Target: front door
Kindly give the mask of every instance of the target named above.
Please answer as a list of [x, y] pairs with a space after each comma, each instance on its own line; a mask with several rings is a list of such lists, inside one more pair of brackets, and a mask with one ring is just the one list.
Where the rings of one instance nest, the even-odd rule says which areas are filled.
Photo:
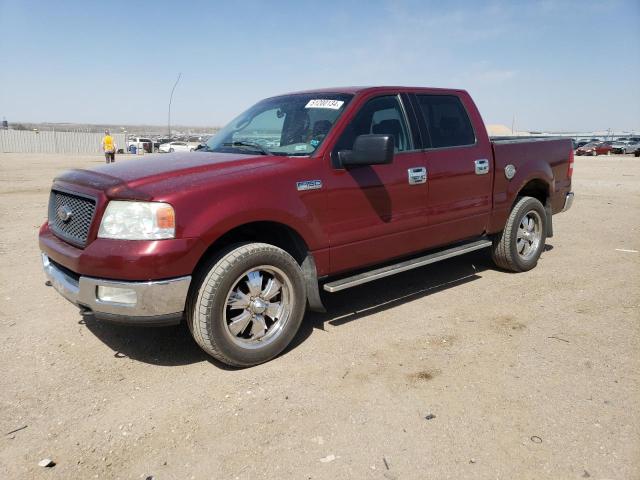
[[421, 250], [424, 239], [420, 230], [426, 227], [425, 209], [427, 197], [426, 182], [419, 180], [419, 173], [425, 166], [423, 154], [414, 148], [414, 143], [402, 103], [398, 95], [385, 95], [369, 99], [358, 111], [346, 127], [331, 153], [333, 159], [337, 158], [337, 151], [352, 149], [356, 136], [364, 134], [389, 134], [394, 136], [395, 154], [392, 164], [332, 169], [327, 179], [328, 195], [331, 269], [334, 273], [377, 263], [384, 260]]

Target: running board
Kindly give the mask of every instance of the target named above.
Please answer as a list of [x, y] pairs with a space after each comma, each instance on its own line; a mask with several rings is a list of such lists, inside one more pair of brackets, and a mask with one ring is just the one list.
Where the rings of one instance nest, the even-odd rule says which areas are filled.
[[452, 248], [405, 261], [366, 272], [324, 284], [324, 290], [331, 293], [336, 292], [382, 278], [427, 265], [488, 247], [492, 245], [492, 240], [483, 239], [456, 246]]

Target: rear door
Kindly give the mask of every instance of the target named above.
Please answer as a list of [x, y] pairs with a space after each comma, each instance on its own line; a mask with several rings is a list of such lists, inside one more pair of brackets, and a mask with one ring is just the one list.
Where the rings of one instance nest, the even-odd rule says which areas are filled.
[[479, 114], [468, 94], [438, 93], [416, 93], [411, 96], [422, 134], [424, 158], [428, 174], [427, 216], [429, 225], [429, 246], [440, 245], [482, 234], [487, 226], [492, 204], [493, 160], [491, 146]]
[[329, 233], [331, 245], [331, 271], [337, 272], [365, 266], [422, 249], [425, 234], [419, 230], [425, 228], [426, 182], [419, 178], [420, 170], [425, 168], [424, 158], [412, 133], [405, 109], [400, 96], [396, 94], [384, 94], [367, 99], [351, 119], [331, 151], [331, 158], [336, 160], [338, 151], [352, 149], [356, 136], [366, 134], [390, 134], [394, 136], [395, 154], [392, 164], [343, 168], [337, 167], [334, 162], [327, 178], [329, 214]]

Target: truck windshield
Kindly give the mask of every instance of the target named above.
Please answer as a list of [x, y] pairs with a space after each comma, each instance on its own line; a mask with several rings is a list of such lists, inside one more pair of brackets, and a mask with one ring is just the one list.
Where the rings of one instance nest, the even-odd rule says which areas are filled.
[[307, 156], [313, 153], [321, 144], [353, 96], [345, 94], [310, 93], [280, 96], [261, 101], [234, 119], [207, 142], [204, 150], [231, 153], [265, 153], [286, 156]]

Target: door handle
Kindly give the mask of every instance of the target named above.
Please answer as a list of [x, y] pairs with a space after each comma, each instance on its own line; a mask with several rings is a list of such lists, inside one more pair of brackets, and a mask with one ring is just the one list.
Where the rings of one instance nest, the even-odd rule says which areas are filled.
[[476, 175], [483, 175], [489, 173], [489, 160], [485, 159], [477, 159], [479, 160], [475, 160], [475, 171]]
[[427, 168], [423, 167], [408, 168], [408, 183], [411, 185], [424, 184], [427, 180]]

